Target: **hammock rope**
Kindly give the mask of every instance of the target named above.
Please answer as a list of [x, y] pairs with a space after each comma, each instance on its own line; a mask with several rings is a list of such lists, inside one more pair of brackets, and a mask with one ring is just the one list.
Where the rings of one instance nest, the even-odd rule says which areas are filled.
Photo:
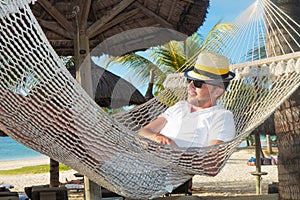
[[[111, 116], [103, 111], [73, 78], [51, 46], [31, 11], [28, 4], [35, 1], [0, 0], [1, 29], [0, 64], [0, 128], [17, 141], [70, 167], [87, 176], [92, 180], [102, 186], [125, 197], [140, 199], [154, 198], [169, 192], [196, 174], [205, 175], [215, 175], [220, 171], [236, 148], [252, 131], [271, 115], [274, 110], [298, 88], [300, 81], [300, 52], [273, 57], [259, 56], [254, 55], [261, 44], [256, 42], [252, 47], [252, 51], [237, 58], [233, 52], [234, 48], [239, 52], [245, 49], [238, 42], [245, 41], [249, 38], [261, 40], [259, 30], [266, 30], [267, 24], [255, 30], [249, 28], [244, 24], [246, 20], [237, 20], [243, 22], [238, 27], [256, 32], [256, 36], [247, 34], [237, 31], [236, 36], [242, 37], [242, 40], [223, 35], [229, 40], [225, 49], [213, 49], [213, 45], [209, 46], [208, 50], [221, 51], [225, 55], [232, 59], [231, 69], [236, 72], [236, 78], [218, 103], [222, 104], [234, 113], [238, 135], [234, 140], [213, 146], [198, 148], [184, 148], [161, 145], [135, 134], [140, 128], [155, 118], [175, 102], [185, 99], [187, 82], [181, 73], [169, 75], [165, 83], [165, 90], [160, 94], [146, 103], [128, 111]], [[273, 54], [277, 52], [278, 44], [270, 44], [274, 49]], [[263, 1], [265, 7], [272, 5], [269, 1]], [[249, 19], [250, 24], [260, 25], [261, 21], [253, 24]], [[271, 37], [265, 36], [266, 40], [271, 41]], [[290, 40], [280, 40], [281, 44]], [[248, 9], [247, 12], [254, 12], [253, 9]], [[260, 58], [256, 62], [252, 58]], [[255, 3], [252, 8], [257, 8]]]

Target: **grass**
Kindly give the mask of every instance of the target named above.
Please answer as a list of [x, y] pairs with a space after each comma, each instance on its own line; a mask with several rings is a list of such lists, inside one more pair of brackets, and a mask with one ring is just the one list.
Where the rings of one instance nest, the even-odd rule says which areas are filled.
[[[46, 173], [50, 172], [50, 165], [48, 164], [43, 164], [45, 165], [28, 166], [20, 168], [7, 170], [0, 170], [0, 175], [13, 175], [30, 174], [35, 174]], [[59, 170], [60, 171], [64, 171], [71, 170], [71, 168], [65, 165], [61, 164], [60, 163]]]

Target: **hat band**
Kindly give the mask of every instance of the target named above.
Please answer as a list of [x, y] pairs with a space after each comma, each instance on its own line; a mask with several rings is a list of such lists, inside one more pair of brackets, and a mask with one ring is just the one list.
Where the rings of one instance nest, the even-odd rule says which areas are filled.
[[220, 76], [223, 80], [224, 79], [228, 78], [229, 74], [229, 72], [225, 74], [218, 75], [205, 71], [194, 68], [193, 71], [199, 74], [215, 79], [220, 79]]

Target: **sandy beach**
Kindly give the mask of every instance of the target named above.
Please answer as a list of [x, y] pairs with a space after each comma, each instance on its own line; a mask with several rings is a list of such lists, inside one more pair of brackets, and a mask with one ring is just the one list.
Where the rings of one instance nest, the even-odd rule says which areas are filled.
[[[255, 185], [256, 179], [251, 173], [251, 172], [255, 171], [255, 166], [248, 166], [247, 162], [250, 157], [255, 155], [254, 152], [254, 148], [241, 149], [235, 152], [230, 158], [220, 173], [216, 177], [200, 176], [196, 175], [193, 179], [193, 185], [194, 193], [200, 196], [225, 196], [252, 195], [256, 193]], [[42, 174], [31, 174], [15, 176], [0, 176], [0, 184], [3, 183], [11, 184], [15, 187], [10, 191], [16, 191], [24, 194], [24, 187], [35, 185], [49, 184], [49, 173], [44, 173]], [[49, 158], [39, 158], [35, 159], [1, 162], [0, 163], [0, 169], [12, 169], [30, 165], [49, 164]], [[278, 176], [277, 165], [262, 165], [262, 171], [269, 173], [262, 177], [262, 194], [267, 194], [268, 184], [274, 182], [278, 182]], [[71, 170], [60, 173], [60, 181], [65, 182], [66, 178], [69, 180], [76, 179], [74, 175], [77, 171]]]
[[[202, 176], [195, 176], [193, 179], [193, 187], [196, 193], [198, 193], [202, 196], [228, 196], [247, 195], [256, 194], [256, 177], [250, 174], [256, 170], [256, 166], [248, 166], [247, 162], [251, 156], [255, 157], [255, 148], [247, 149], [241, 149], [234, 153], [232, 155], [222, 170], [218, 175], [214, 177]], [[274, 182], [278, 182], [278, 170], [277, 165], [262, 165], [260, 170], [269, 174], [262, 176], [262, 194], [268, 194], [268, 185]], [[276, 156], [276, 153], [273, 155]]]
[[[27, 174], [15, 176], [10, 176], [0, 175], [0, 184], [10, 184], [14, 186], [15, 187], [11, 189], [11, 191], [15, 191], [20, 193], [24, 193], [24, 188], [27, 187], [35, 185], [44, 185], [49, 184], [50, 177], [50, 173], [43, 173], [41, 174]], [[0, 170], [16, 169], [19, 168], [27, 166], [33, 166], [37, 165], [48, 164], [50, 163], [50, 159], [46, 157], [40, 157], [42, 158], [28, 159], [22, 160], [4, 161], [0, 161]], [[69, 180], [75, 179], [74, 173], [77, 171], [71, 170], [67, 171], [60, 172], [60, 182], [65, 182], [67, 177], [68, 181]]]
[[4, 161], [0, 161], [0, 170], [15, 169], [27, 166], [33, 166], [37, 165], [48, 164], [50, 163], [50, 159], [47, 157], [38, 157], [40, 158], [28, 159], [18, 160]]

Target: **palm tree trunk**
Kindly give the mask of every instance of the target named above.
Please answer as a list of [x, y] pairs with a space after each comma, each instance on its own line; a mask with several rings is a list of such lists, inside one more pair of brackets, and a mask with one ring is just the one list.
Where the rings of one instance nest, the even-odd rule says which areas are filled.
[[266, 134], [267, 149], [267, 153], [270, 154], [274, 153], [273, 152], [272, 147], [272, 143], [270, 138], [270, 134]]
[[50, 158], [50, 187], [58, 187], [59, 185], [59, 162], [56, 161]]
[[[282, 55], [283, 53], [292, 53], [289, 46], [285, 42], [280, 45], [282, 45], [282, 49], [278, 46], [278, 45], [274, 47], [275, 52], [270, 49], [272, 49], [270, 40], [271, 41], [276, 41], [276, 38], [283, 39], [282, 41], [284, 41], [283, 36], [287, 39], [286, 40], [290, 42], [290, 44], [295, 51], [299, 51], [299, 49], [298, 45], [294, 43], [292, 37], [297, 38], [298, 38], [295, 32], [290, 30], [289, 29], [289, 33], [279, 22], [276, 22], [277, 19], [272, 19], [275, 21], [272, 21], [267, 25], [269, 29], [268, 30], [270, 34], [270, 38], [266, 38], [266, 50], [269, 56], [270, 57], [276, 55]], [[300, 16], [299, 14], [300, 4], [299, 0], [272, 0], [277, 6], [291, 18], [296, 22], [299, 24], [300, 22]], [[294, 25], [294, 29], [298, 30], [299, 33], [299, 28]], [[282, 52], [282, 50], [283, 49], [284, 52]], [[276, 24], [277, 26], [274, 25]]]
[[149, 82], [148, 86], [145, 96], [145, 98], [147, 101], [153, 98], [154, 97], [153, 93], [154, 79], [155, 74], [154, 70], [152, 70], [150, 71]]
[[278, 138], [278, 148], [279, 152], [278, 156], [279, 160], [278, 170], [279, 188], [279, 194], [281, 200], [294, 199], [300, 199], [300, 140], [300, 127], [299, 123], [300, 101], [300, 95], [299, 90], [291, 96], [275, 113], [275, 122], [276, 130]]
[[[300, 92], [299, 87], [296, 92], [286, 101], [284, 103], [274, 114], [275, 128], [278, 139], [277, 141], [279, 153], [278, 151], [279, 162], [278, 169], [279, 191], [279, 196], [281, 200], [285, 200], [300, 199], [300, 128], [299, 124], [300, 102]], [[299, 11], [300, 5], [299, 1], [291, 0], [273, 0], [274, 3], [281, 8], [284, 12], [298, 23], [300, 22], [300, 18]], [[295, 51], [299, 51], [300, 49], [295, 45], [291, 44]], [[276, 52], [277, 55], [282, 54], [281, 50], [277, 47]], [[285, 53], [291, 53], [288, 47], [284, 47]], [[288, 35], [284, 29], [281, 30], [284, 34], [286, 38]], [[277, 37], [281, 38], [280, 32], [273, 34], [278, 36]], [[268, 51], [269, 55], [272, 55], [271, 51]]]

